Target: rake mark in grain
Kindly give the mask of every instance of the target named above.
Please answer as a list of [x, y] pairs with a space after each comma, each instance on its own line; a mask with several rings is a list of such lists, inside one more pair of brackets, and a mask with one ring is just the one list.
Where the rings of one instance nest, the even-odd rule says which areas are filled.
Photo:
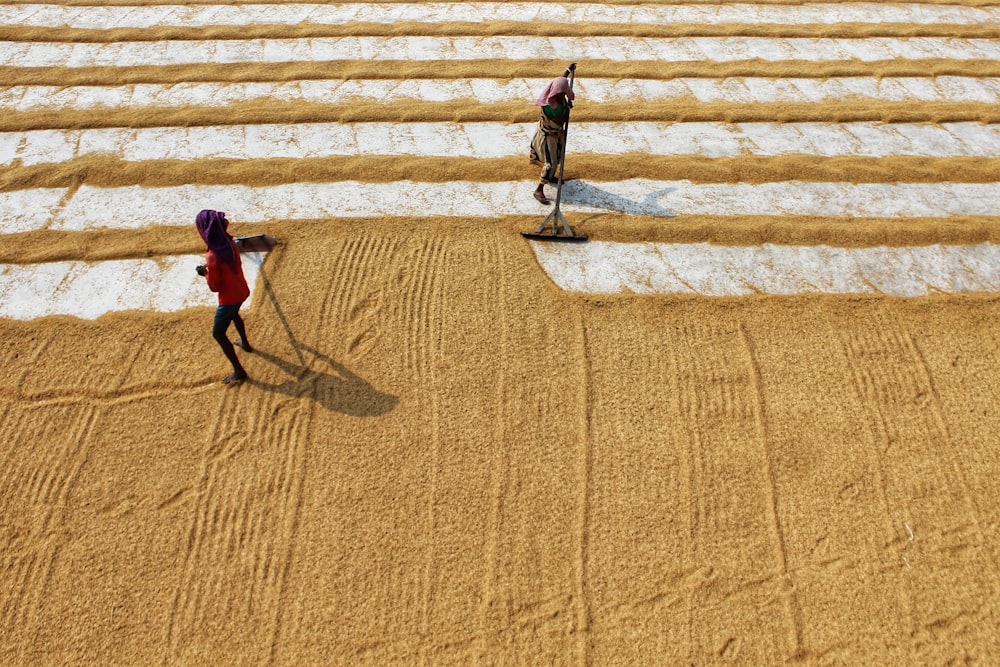
[[[947, 483], [955, 486], [960, 496], [958, 503], [963, 506], [969, 520], [968, 525], [942, 529], [942, 534], [948, 536], [957, 535], [959, 544], [945, 544], [944, 549], [963, 549], [969, 546], [964, 538], [970, 533], [976, 543], [972, 546], [983, 551], [988, 559], [988, 564], [994, 572], [1000, 571], [997, 559], [997, 553], [983, 526], [980, 510], [963, 469], [962, 460], [955, 455], [956, 449], [953, 444], [939, 395], [935, 388], [932, 373], [917, 343], [896, 314], [893, 324], [897, 332], [897, 338], [901, 352], [906, 355], [912, 372], [915, 389], [915, 403], [923, 408], [928, 414], [931, 433], [935, 435], [935, 442], [939, 444], [939, 451], [946, 464], [941, 467]], [[907, 531], [912, 538], [912, 532], [907, 524]]]
[[370, 267], [375, 263], [391, 263], [398, 240], [362, 235], [339, 245], [326, 273], [330, 278], [320, 311], [317, 348], [323, 347], [322, 335], [344, 330], [345, 347], [347, 354], [353, 356], [364, 355], [374, 345], [374, 333], [378, 330], [377, 314], [381, 307], [381, 285], [373, 282], [378, 277], [371, 274]]
[[[777, 484], [766, 430], [767, 420], [760, 367], [754, 345], [745, 324], [741, 324], [739, 331], [740, 338], [745, 351], [745, 358], [748, 364], [754, 392], [754, 417], [757, 440], [761, 443], [763, 465], [769, 492], [768, 503], [771, 522], [777, 554], [778, 568], [783, 584], [783, 595], [789, 618], [789, 625], [793, 649], [790, 653], [790, 658], [803, 658], [803, 623], [801, 606], [796, 595], [788, 558], [788, 547], [781, 518]], [[720, 655], [724, 654], [734, 640], [729, 640]]]
[[[311, 414], [279, 412], [275, 393], [269, 392], [254, 402], [238, 401], [239, 391], [225, 391], [203, 460], [183, 577], [176, 596], [170, 622], [167, 663], [183, 658], [195, 628], [221, 613], [243, 630], [242, 636], [235, 638], [240, 649], [256, 660], [264, 660], [273, 654], [279, 627], [281, 597], [293, 542], [305, 468], [303, 449]], [[243, 406], [254, 406], [249, 415]]]
[[401, 302], [401, 312], [408, 335], [404, 348], [405, 365], [418, 373], [427, 373], [429, 369], [430, 355], [435, 345], [433, 336], [437, 334], [436, 327], [426, 319], [432, 312], [432, 300], [441, 298], [436, 271], [442, 267], [444, 259], [444, 245], [440, 239], [434, 238], [406, 251], [401, 258], [398, 279], [401, 291], [405, 295]]
[[345, 298], [354, 279], [355, 265], [365, 239], [352, 237], [346, 243], [337, 245], [336, 250], [329, 261], [328, 273], [330, 277], [320, 310], [320, 330], [328, 329], [341, 319], [347, 308]]
[[207, 518], [206, 500], [211, 491], [208, 485], [209, 464], [212, 457], [211, 453], [222, 428], [223, 420], [233, 413], [231, 408], [235, 398], [235, 392], [226, 392], [216, 413], [213, 428], [209, 434], [206, 455], [202, 460], [200, 477], [195, 486], [196, 499], [194, 517], [189, 529], [184, 563], [180, 583], [176, 589], [169, 622], [167, 628], [167, 651], [164, 657], [164, 664], [170, 664], [176, 661], [179, 656], [180, 645], [192, 626], [196, 625], [195, 611], [192, 607], [197, 604], [196, 573], [201, 543], [206, 533], [204, 526]]
[[442, 239], [435, 239], [428, 248], [427, 261], [427, 270], [421, 273], [420, 278], [419, 302], [420, 307], [416, 317], [422, 328], [415, 342], [415, 348], [421, 351], [421, 364], [427, 373], [433, 373], [433, 360], [440, 354], [442, 341], [441, 317], [443, 316], [442, 305], [442, 280], [447, 257], [446, 247]]
[[330, 263], [328, 274], [330, 278], [320, 309], [319, 325], [316, 344], [321, 347], [319, 337], [324, 332], [334, 332], [344, 319], [358, 273], [356, 265], [359, 256], [364, 257], [364, 247], [368, 241], [367, 236], [360, 239], [352, 238], [345, 244], [338, 244], [336, 253]]
[[[841, 336], [844, 349], [851, 364], [857, 393], [867, 416], [877, 463], [878, 483], [886, 504], [885, 543], [903, 565], [910, 569], [912, 560], [934, 558], [936, 554], [951, 554], [968, 551], [984, 568], [997, 572], [996, 556], [980, 523], [978, 508], [959, 461], [955, 458], [946, 422], [929, 370], [913, 338], [893, 315], [879, 312], [860, 333]], [[906, 597], [907, 620], [913, 637], [946, 610], [947, 600], [919, 600], [916, 584], [912, 583], [899, 594]], [[957, 519], [967, 522], [957, 528], [951, 523]], [[924, 538], [916, 541], [911, 538], [916, 531]], [[995, 610], [983, 608], [979, 612], [994, 614]], [[919, 644], [915, 642], [910, 651], [919, 651]]]
[[594, 456], [592, 388], [593, 377], [588, 330], [581, 310], [579, 323], [580, 345], [582, 357], [580, 403], [582, 407], [580, 442], [581, 450], [578, 463], [579, 504], [576, 529], [578, 540], [576, 559], [574, 564], [576, 617], [575, 622], [580, 663], [588, 667], [592, 664], [594, 652], [592, 627], [593, 621], [592, 598], [589, 579], [589, 546]]
[[[397, 80], [491, 77], [501, 79], [537, 77], [539, 72], [556, 71], [565, 66], [564, 61], [545, 59], [504, 60], [503, 59], [451, 61], [379, 61], [339, 60], [320, 62], [305, 61], [284, 63], [202, 64], [193, 66], [165, 65], [78, 67], [22, 67], [0, 66], [0, 86], [31, 85], [78, 86], [121, 85], [151, 83], [237, 82], [274, 82], [308, 80], [328, 80], [334, 71], [339, 78]], [[661, 80], [684, 78], [724, 79], [730, 77], [806, 78], [817, 79], [852, 76], [899, 77], [933, 77], [938, 76], [987, 77], [1000, 75], [1000, 63], [986, 59], [957, 62], [946, 58], [897, 59], [865, 62], [847, 60], [762, 62], [758, 61], [717, 62], [701, 61], [664, 63], [651, 61], [626, 63], [610, 60], [592, 60], [587, 63], [589, 76], [596, 78]]]
[[[471, 162], [465, 158], [406, 156], [358, 156], [317, 158], [207, 159], [192, 163], [181, 160], [157, 160], [134, 162], [94, 155], [61, 163], [9, 168], [0, 174], [0, 192], [68, 187], [84, 177], [89, 188], [118, 188], [136, 185], [165, 188], [192, 185], [230, 185], [254, 187], [346, 181], [380, 184], [406, 180], [419, 184], [464, 182], [492, 183], [525, 179], [524, 158], [481, 158]], [[580, 154], [574, 157], [574, 177], [591, 181], [612, 181], [638, 179], [689, 181], [693, 183], [735, 183], [756, 184], [785, 181], [875, 183], [884, 184], [917, 183], [943, 184], [942, 175], [947, 174], [947, 183], [995, 183], [1000, 177], [1000, 158], [899, 156], [883, 157], [849, 156], [828, 157], [815, 155], [747, 156], [714, 158], [699, 156], [654, 156], [629, 152], [609, 161], [608, 155]], [[378, 204], [362, 208], [379, 213], [360, 213], [350, 217], [384, 215], [389, 212]], [[428, 209], [440, 211], [442, 207], [429, 205]]]
[[[744, 365], [733, 360], [748, 359], [749, 348], [738, 325], [703, 324], [696, 322], [682, 325], [676, 338], [678, 406], [688, 442], [694, 510], [692, 522], [691, 551], [694, 562], [726, 564], [717, 575], [709, 569], [709, 577], [718, 581], [709, 588], [724, 587], [714, 594], [703, 588], [700, 579], [686, 587], [687, 605], [693, 616], [718, 613], [721, 608], [713, 605], [720, 593], [727, 599], [763, 588], [777, 599], [783, 598], [790, 612], [783, 629], [792, 634], [792, 656], [801, 652], [796, 606], [786, 596], [788, 584], [780, 563], [785, 548], [780, 535], [775, 538], [776, 516], [768, 517], [775, 507], [767, 501], [766, 447], [760, 443], [761, 398], [753, 373], [753, 360]], [[712, 638], [700, 634], [698, 619], [692, 623], [692, 647], [710, 651]], [[743, 535], [738, 547], [726, 536]]]
[[347, 352], [355, 357], [362, 356], [372, 349], [379, 331], [379, 322], [380, 312], [386, 299], [384, 292], [385, 288], [381, 280], [382, 272], [372, 270], [375, 265], [390, 266], [394, 263], [399, 240], [391, 238], [377, 238], [372, 241], [363, 253], [361, 262], [349, 269], [353, 274], [353, 278], [345, 288], [345, 293], [340, 300], [339, 318], [347, 325]]
[[[497, 587], [500, 576], [500, 540], [505, 527], [504, 522], [505, 502], [509, 493], [511, 468], [510, 450], [505, 446], [507, 432], [505, 419], [497, 418], [494, 423], [492, 441], [501, 445], [491, 448], [492, 458], [490, 468], [490, 480], [491, 498], [484, 557], [487, 564], [484, 571], [479, 644], [479, 653], [485, 656], [497, 650], [500, 638], [491, 632], [491, 628], [507, 626], [511, 620], [507, 617], [500, 617], [500, 603]], [[499, 340], [498, 350], [508, 350], [507, 318], [504, 305], [509, 301], [504, 294], [505, 280], [489, 280], [485, 306], [493, 311], [489, 321], [494, 323]], [[498, 235], [490, 234], [487, 242], [478, 246], [480, 266], [498, 276], [505, 276], [504, 253], [499, 247]], [[508, 386], [506, 364], [502, 363], [497, 366], [494, 399], [495, 405], [506, 405], [505, 391]]]
[[[687, 457], [691, 464], [690, 484], [694, 501], [694, 509], [691, 526], [691, 535], [693, 557], [696, 562], [705, 560], [700, 553], [704, 536], [719, 531], [715, 523], [718, 512], [717, 494], [700, 491], [712, 486], [704, 454], [710, 444], [703, 431], [702, 422], [707, 418], [705, 388], [713, 388], [714, 378], [703, 369], [705, 356], [711, 357], [713, 352], [706, 343], [708, 330], [701, 327], [683, 326], [676, 339], [677, 347], [685, 350], [684, 355], [676, 355], [677, 363], [674, 367], [676, 375], [678, 409], [685, 424], [688, 437]], [[697, 589], [691, 586], [688, 590], [687, 608], [692, 609], [696, 607], [695, 597]], [[698, 642], [692, 629], [691, 646], [696, 646]], [[717, 335], [722, 332], [711, 332]]]
[[[722, 355], [713, 346], [735, 335], [735, 331], [724, 330], [708, 325], [692, 325], [682, 328], [680, 342], [686, 349], [686, 364], [677, 366], [679, 390], [678, 396], [680, 412], [685, 419], [692, 445], [690, 453], [693, 466], [693, 486], [697, 488], [710, 488], [712, 472], [704, 456], [705, 452], [711, 453], [712, 427], [720, 427], [724, 430], [719, 435], [724, 442], [732, 435], [725, 432], [726, 420], [741, 420], [751, 416], [750, 407], [737, 401], [739, 378], [732, 375], [731, 369], [720, 363]], [[697, 493], [698, 502], [693, 537], [718, 531], [719, 508], [716, 494]]]
[[275, 598], [270, 606], [270, 662], [274, 663], [284, 620], [283, 611], [288, 577], [299, 524], [306, 472], [306, 446], [316, 407], [315, 402], [310, 406], [308, 417], [294, 420], [287, 442], [292, 443], [288, 456], [284, 458], [285, 467], [275, 466], [279, 473], [278, 488], [284, 490], [278, 495], [282, 502], [279, 519], [285, 521], [279, 533], [285, 538], [284, 549], [272, 572], [271, 586], [275, 593]]
[[342, 321], [348, 313], [360, 285], [370, 278], [365, 270], [372, 260], [372, 248], [379, 242], [376, 238], [364, 234], [360, 239], [352, 240], [349, 244], [351, 251], [343, 268], [343, 284], [341, 290], [336, 299], [337, 308], [334, 316]]
[[[118, 128], [200, 128], [217, 126], [316, 123], [356, 123], [503, 122], [530, 123], [537, 119], [523, 101], [475, 102], [473, 97], [436, 102], [413, 98], [380, 103], [364, 99], [348, 102], [281, 101], [247, 94], [246, 98], [213, 106], [199, 106], [192, 103], [150, 105], [140, 103], [122, 108], [105, 108], [94, 102], [93, 107], [61, 111], [49, 108], [19, 111], [2, 104], [4, 115], [0, 119], [0, 131], [25, 133], [49, 130], [79, 131]], [[774, 99], [757, 99], [748, 91], [740, 101], [700, 100], [693, 91], [677, 99], [634, 105], [619, 101], [592, 102], [576, 111], [576, 120], [590, 122], [666, 121], [681, 122], [887, 122], [969, 122], [996, 123], [1000, 117], [995, 102], [981, 100], [910, 100], [884, 99], [843, 91], [834, 99], [801, 102], [809, 95], [773, 94]], [[26, 134], [12, 155], [24, 155], [29, 146]], [[983, 86], [981, 96], [995, 98], [995, 92]]]
[[[13, 422], [4, 422], [3, 433], [5, 441], [13, 443], [44, 443], [48, 456], [39, 462], [36, 458], [22, 460], [23, 447], [11, 446], [0, 466], [4, 502], [0, 507], [0, 525], [12, 527], [0, 558], [0, 570], [7, 572], [0, 590], [0, 624], [10, 636], [20, 635], [22, 647], [34, 645], [37, 618], [56, 559], [64, 538], [63, 523], [69, 496], [87, 459], [99, 413], [97, 407], [82, 403], [55, 409], [57, 418], [41, 420], [30, 409], [16, 413]], [[73, 425], [65, 431], [60, 430], [63, 424]], [[28, 659], [21, 648], [20, 659]], [[45, 407], [40, 409], [47, 413], [54, 409]]]
[[420, 641], [419, 653], [421, 665], [434, 660], [435, 650], [442, 648], [434, 643], [431, 626], [432, 604], [435, 599], [435, 546], [436, 542], [438, 489], [441, 472], [441, 433], [437, 361], [440, 357], [442, 343], [441, 316], [447, 250], [442, 238], [421, 241], [415, 252], [415, 269], [407, 294], [411, 301], [411, 317], [405, 325], [410, 334], [406, 345], [412, 352], [412, 361], [418, 385], [429, 390], [421, 392], [422, 410], [429, 415], [430, 456], [428, 461], [429, 477], [425, 523], [426, 544], [421, 586], [422, 590], [419, 633]]
[[[897, 438], [890, 407], [897, 400], [900, 378], [879, 381], [881, 377], [896, 375], [893, 361], [887, 357], [887, 348], [883, 341], [882, 323], [876, 321], [855, 334], [831, 331], [840, 341], [851, 370], [854, 387], [871, 436], [869, 449], [876, 477], [876, 483], [883, 506], [883, 539], [901, 563], [907, 564], [906, 556], [895, 537], [898, 528], [892, 516], [905, 511], [898, 486], [899, 482], [893, 473], [892, 446]], [[896, 589], [901, 619], [911, 637], [916, 633], [917, 625], [914, 594], [910, 586], [902, 585]], [[911, 657], [915, 658], [913, 645], [909, 647]]]

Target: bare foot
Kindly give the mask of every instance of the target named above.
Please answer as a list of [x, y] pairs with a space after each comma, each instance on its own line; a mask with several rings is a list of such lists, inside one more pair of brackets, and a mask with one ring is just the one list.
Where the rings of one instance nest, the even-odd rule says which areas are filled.
[[221, 381], [222, 383], [227, 385], [241, 382], [248, 377], [245, 371], [243, 372], [234, 371], [234, 372]]
[[544, 205], [548, 205], [551, 203], [544, 193], [536, 190], [533, 194], [534, 198], [538, 201]]
[[254, 351], [252, 347], [241, 339], [237, 339], [232, 343], [237, 347], [239, 347], [250, 354]]

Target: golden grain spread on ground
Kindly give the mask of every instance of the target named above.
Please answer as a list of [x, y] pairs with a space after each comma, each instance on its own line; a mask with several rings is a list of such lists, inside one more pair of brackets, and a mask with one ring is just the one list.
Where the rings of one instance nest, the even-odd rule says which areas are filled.
[[[241, 356], [252, 380], [232, 389], [217, 383], [229, 370], [210, 334], [212, 309], [113, 313], [91, 321], [64, 316], [0, 321], [0, 662], [7, 664], [922, 664], [989, 663], [1000, 650], [1000, 301], [995, 294], [937, 295], [914, 299], [848, 295], [712, 297], [571, 294], [554, 286], [519, 233], [541, 218], [497, 212], [494, 217], [414, 216], [234, 222], [234, 233], [271, 233], [281, 242], [264, 263], [245, 319], [256, 353]], [[146, 186], [524, 179], [526, 198], [535, 172], [523, 159], [400, 157], [125, 162], [116, 155], [90, 155], [63, 163], [4, 167], [0, 189]], [[598, 240], [856, 246], [997, 243], [998, 217], [683, 216], [667, 219], [611, 213], [571, 214], [569, 222]], [[803, 180], [873, 183], [1000, 182], [997, 158], [573, 156], [572, 128], [567, 171], [579, 179], [659, 178], [721, 183]], [[531, 122], [530, 99], [483, 106], [469, 99], [441, 103], [267, 104], [10, 112], [0, 117], [2, 131], [288, 122], [476, 120]], [[495, 53], [489, 61], [322, 63], [0, 68], [0, 86], [377, 78], [552, 77], [569, 59], [510, 61]], [[931, 122], [996, 120], [992, 105], [972, 102], [913, 105], [874, 100], [766, 105], [620, 102], [589, 106], [582, 96], [573, 113], [594, 122], [636, 119]], [[579, 62], [578, 75], [616, 78], [997, 75], [998, 62], [933, 58], [834, 62]], [[193, 225], [173, 226], [175, 211], [161, 211], [163, 225], [141, 229], [39, 230], [3, 235], [0, 258], [4, 265], [194, 255], [203, 249]], [[548, 35], [540, 24], [480, 24], [457, 9], [455, 24], [350, 25], [333, 29], [272, 25], [244, 34], [231, 27], [151, 28], [138, 38], [200, 40], [341, 35]], [[801, 26], [619, 26], [624, 35], [901, 36], [996, 37], [997, 26], [813, 25]], [[5, 28], [2, 39], [111, 43], [141, 31]], [[559, 32], [601, 40], [601, 24], [561, 25]], [[926, 5], [996, 6], [975, 1]]]

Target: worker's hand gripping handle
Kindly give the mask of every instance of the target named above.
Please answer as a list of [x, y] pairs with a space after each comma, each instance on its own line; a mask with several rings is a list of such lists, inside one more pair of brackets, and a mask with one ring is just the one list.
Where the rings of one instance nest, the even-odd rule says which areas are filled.
[[[563, 76], [569, 79], [570, 83], [570, 88], [572, 91], [575, 78], [575, 72], [577, 64], [572, 62], [566, 69]], [[570, 109], [573, 107], [573, 103], [570, 99], [566, 101]]]

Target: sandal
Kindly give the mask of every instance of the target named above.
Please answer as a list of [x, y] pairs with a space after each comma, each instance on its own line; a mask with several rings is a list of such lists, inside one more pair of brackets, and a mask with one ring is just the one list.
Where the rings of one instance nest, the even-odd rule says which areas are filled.
[[538, 201], [544, 205], [548, 205], [552, 202], [545, 196], [545, 194], [536, 190], [533, 193], [534, 198]]

